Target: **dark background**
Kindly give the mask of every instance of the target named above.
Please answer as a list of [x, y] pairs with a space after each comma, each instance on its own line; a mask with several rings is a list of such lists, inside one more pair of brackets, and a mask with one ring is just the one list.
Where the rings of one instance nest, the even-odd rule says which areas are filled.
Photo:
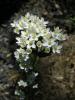
[[26, 0], [0, 0], [0, 23], [3, 23], [8, 20], [11, 16], [11, 15], [15, 14], [13, 13], [19, 11], [19, 10], [23, 2], [26, 2]]

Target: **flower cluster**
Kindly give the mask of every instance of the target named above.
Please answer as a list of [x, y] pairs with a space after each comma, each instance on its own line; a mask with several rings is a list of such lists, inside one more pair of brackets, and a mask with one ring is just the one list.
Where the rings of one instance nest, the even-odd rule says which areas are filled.
[[[29, 13], [28, 12], [25, 16], [21, 16], [18, 20], [14, 20], [14, 21], [15, 22], [11, 23], [11, 25], [14, 29], [14, 31], [17, 35], [16, 40], [17, 46], [18, 44], [18, 49], [16, 50], [14, 54], [15, 54], [16, 61], [17, 59], [19, 62], [20, 69], [24, 71], [26, 76], [26, 79], [20, 79], [19, 83], [18, 81], [18, 86], [20, 87], [24, 87], [25, 88], [29, 86], [31, 88], [32, 86], [32, 89], [37, 89], [38, 87], [38, 83], [36, 82], [35, 81], [38, 75], [37, 71], [33, 68], [36, 68], [33, 66], [37, 66], [37, 57], [38, 59], [37, 55], [34, 54], [35, 51], [40, 54], [40, 52], [47, 53], [47, 54], [50, 53], [60, 53], [60, 51], [62, 47], [60, 43], [66, 39], [65, 35], [63, 34], [61, 29], [58, 28], [60, 27], [56, 27], [53, 32], [48, 28], [47, 27], [48, 22], [46, 20], [45, 22], [43, 18], [40, 18], [35, 15], [33, 15]], [[23, 90], [22, 92], [20, 88], [19, 89], [18, 91], [18, 88], [15, 92], [15, 94], [19, 96], [23, 95]]]
[[59, 41], [62, 41], [66, 39], [65, 36], [64, 34], [63, 36], [62, 30], [59, 29], [59, 27], [55, 28], [54, 31], [52, 31], [48, 28], [47, 27], [48, 22], [46, 20], [45, 22], [43, 18], [40, 18], [35, 15], [33, 15], [29, 13], [28, 13], [24, 16], [22, 16], [17, 20], [12, 23], [11, 24], [12, 27], [14, 27], [14, 31], [15, 33], [21, 35], [15, 39], [18, 41], [16, 42], [20, 48], [16, 50], [15, 55], [15, 56], [17, 60], [20, 59], [20, 54], [24, 59], [25, 61], [29, 59], [29, 55], [31, 54], [33, 50], [37, 50], [39, 52], [49, 53], [50, 51], [54, 53], [60, 53], [60, 51], [62, 47], [63, 46], [59, 45]]

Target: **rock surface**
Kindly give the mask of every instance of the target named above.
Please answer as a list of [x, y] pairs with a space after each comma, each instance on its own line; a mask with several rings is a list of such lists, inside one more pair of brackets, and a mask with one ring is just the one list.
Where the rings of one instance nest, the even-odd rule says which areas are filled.
[[41, 77], [41, 83], [43, 96], [43, 100], [60, 100], [61, 97], [61, 100], [74, 100], [75, 98], [75, 35], [71, 35], [70, 37], [69, 35], [69, 39], [63, 43], [63, 51], [62, 49], [61, 54], [52, 54], [52, 55], [47, 57], [41, 58], [40, 62], [38, 66], [38, 69], [40, 73]]

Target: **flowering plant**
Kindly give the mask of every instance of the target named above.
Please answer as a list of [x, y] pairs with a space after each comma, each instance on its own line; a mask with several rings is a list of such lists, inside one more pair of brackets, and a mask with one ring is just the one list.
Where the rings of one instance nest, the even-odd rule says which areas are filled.
[[64, 34], [63, 36], [62, 30], [59, 29], [59, 27], [55, 28], [54, 31], [52, 31], [48, 28], [47, 27], [48, 22], [46, 20], [45, 22], [43, 18], [40, 18], [35, 15], [33, 15], [28, 13], [24, 16], [21, 16], [21, 18], [19, 20], [15, 21], [12, 23], [11, 22], [11, 26], [15, 28], [14, 31], [16, 33], [20, 35], [20, 36], [16, 38], [17, 42], [16, 42], [20, 48], [15, 52], [15, 56], [17, 60], [19, 59], [20, 55], [21, 54], [25, 61], [28, 59], [29, 59], [29, 55], [31, 54], [33, 50], [37, 50], [38, 52], [42, 52], [40, 51], [47, 53], [49, 53], [51, 51], [54, 53], [60, 53], [60, 49], [63, 47], [60, 45], [59, 46], [59, 41], [62, 41], [66, 39], [65, 36]]
[[[61, 29], [59, 29], [59, 27], [54, 28], [54, 31], [52, 31], [48, 28], [47, 27], [48, 21], [44, 21], [44, 19], [42, 18], [40, 18], [35, 15], [33, 15], [29, 13], [28, 12], [25, 16], [21, 16], [18, 20], [14, 20], [13, 24], [12, 22], [11, 25], [14, 29], [14, 31], [18, 36], [16, 38], [17, 42], [16, 42], [19, 48], [16, 50], [14, 54], [15, 54], [15, 58], [20, 62], [19, 67], [20, 65], [20, 69], [24, 70], [26, 73], [30, 67], [30, 69], [33, 68], [29, 65], [31, 65], [32, 55], [34, 55], [34, 51], [39, 52], [37, 53], [42, 52], [47, 54], [52, 52], [53, 53], [60, 53], [60, 51], [62, 47], [61, 44], [60, 46], [61, 41], [65, 40], [66, 38]], [[20, 82], [18, 82], [20, 86], [25, 86], [23, 87], [27, 86], [27, 82], [23, 82], [21, 79]], [[33, 75], [35, 76], [38, 74], [36, 73]]]

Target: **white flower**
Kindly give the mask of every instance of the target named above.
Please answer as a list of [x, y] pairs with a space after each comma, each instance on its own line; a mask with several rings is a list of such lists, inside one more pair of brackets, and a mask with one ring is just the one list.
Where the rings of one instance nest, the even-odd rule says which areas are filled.
[[38, 88], [38, 84], [34, 84], [36, 85], [33, 85], [33, 88]]
[[27, 29], [28, 27], [28, 23], [26, 21], [25, 22], [23, 18], [21, 25], [22, 30], [23, 29]]
[[46, 48], [47, 46], [48, 48], [48, 41], [46, 42], [45, 40], [42, 45]]
[[37, 48], [36, 47], [34, 40], [29, 40], [31, 41], [27, 41], [27, 49], [33, 48]]
[[19, 52], [15, 51], [14, 54], [16, 59], [19, 59]]
[[62, 47], [61, 45], [57, 45], [57, 44], [53, 46], [52, 49], [53, 53], [60, 53], [60, 51]]
[[49, 42], [48, 40], [48, 46], [49, 48], [56, 44], [55, 39], [52, 38], [52, 40], [51, 38]]
[[18, 83], [19, 86], [27, 87], [27, 82], [25, 82], [22, 80], [21, 79]]
[[27, 54], [24, 59], [24, 61], [26, 61], [30, 58], [29, 57]]
[[55, 39], [60, 41], [65, 40], [66, 40], [66, 35], [63, 34], [61, 29], [58, 28], [60, 27], [56, 27], [56, 29], [55, 27], [53, 32], [51, 32], [53, 38], [55, 38]]
[[20, 69], [24, 69], [24, 67], [20, 64], [19, 63]]
[[26, 51], [29, 55], [30, 54], [32, 53], [32, 49], [28, 48], [27, 47]]
[[24, 68], [25, 72], [28, 72], [28, 69], [26, 68]]
[[41, 48], [42, 46], [42, 42], [40, 41], [39, 40], [36, 44], [38, 48]]
[[19, 97], [20, 94], [18, 90], [15, 90], [15, 95], [18, 95]]
[[18, 21], [13, 21], [15, 22], [11, 23], [12, 28], [13, 27], [17, 27], [18, 25]]
[[39, 76], [38, 75], [38, 73], [34, 73], [35, 77]]
[[20, 48], [16, 50], [18, 51], [17, 52], [21, 54], [25, 54], [25, 50], [21, 48]]
[[21, 37], [18, 37], [16, 38], [17, 42], [16, 43], [22, 47], [22, 48], [26, 46], [26, 39], [23, 37], [19, 38]]
[[18, 55], [21, 55], [24, 59], [25, 55], [27, 55], [26, 51], [24, 49], [20, 48], [18, 50], [17, 48], [17, 52], [20, 54]]
[[19, 34], [19, 30], [20, 29], [16, 28], [14, 29], [14, 33], [15, 33]]
[[29, 19], [31, 15], [30, 14], [29, 12], [28, 12], [25, 17], [28, 19]]

